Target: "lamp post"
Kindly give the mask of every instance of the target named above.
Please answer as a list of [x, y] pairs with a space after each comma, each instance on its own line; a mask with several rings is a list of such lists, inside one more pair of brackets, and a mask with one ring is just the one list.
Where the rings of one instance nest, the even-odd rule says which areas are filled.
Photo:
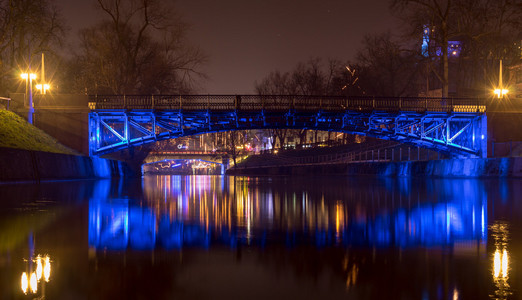
[[508, 93], [508, 89], [506, 89], [503, 87], [502, 76], [502, 60], [500, 60], [499, 65], [499, 83], [498, 88], [494, 90], [494, 94], [496, 94], [499, 99], [504, 97]]
[[39, 90], [41, 94], [45, 95], [48, 90], [50, 90], [50, 84], [46, 83], [45, 80], [45, 70], [44, 57], [44, 53], [42, 53], [41, 62], [41, 84], [38, 84], [34, 86]]
[[29, 98], [29, 103], [28, 122], [33, 125], [33, 116], [34, 110], [32, 92], [32, 80], [36, 79], [36, 74], [32, 73], [22, 73], [20, 77], [26, 81], [26, 94]]

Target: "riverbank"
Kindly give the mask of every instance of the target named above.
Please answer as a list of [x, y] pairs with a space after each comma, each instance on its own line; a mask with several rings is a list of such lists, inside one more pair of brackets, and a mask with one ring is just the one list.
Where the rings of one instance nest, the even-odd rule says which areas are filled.
[[63, 145], [50, 135], [28, 123], [24, 119], [10, 111], [0, 110], [0, 182], [25, 181], [58, 180], [105, 178], [124, 177], [132, 176], [135, 174], [125, 162], [84, 156], [77, 152]]
[[88, 179], [101, 178], [113, 178], [134, 176], [134, 173], [124, 162], [93, 157], [27, 150], [10, 148], [0, 148], [0, 182], [54, 180]]
[[37, 151], [57, 153], [76, 155], [80, 155], [80, 153], [63, 145], [54, 138], [42, 130], [30, 124], [24, 119], [13, 112], [0, 109], [0, 147], [19, 149]]
[[522, 177], [522, 157], [507, 157], [503, 158], [450, 159], [442, 160], [395, 162], [360, 162], [325, 164], [309, 164], [277, 166], [278, 165], [258, 167], [234, 168], [227, 170], [226, 175], [248, 175], [261, 176], [284, 175], [339, 175], [358, 176], [363, 175], [393, 177], [413, 177], [417, 176], [430, 177], [459, 178], [507, 177]]

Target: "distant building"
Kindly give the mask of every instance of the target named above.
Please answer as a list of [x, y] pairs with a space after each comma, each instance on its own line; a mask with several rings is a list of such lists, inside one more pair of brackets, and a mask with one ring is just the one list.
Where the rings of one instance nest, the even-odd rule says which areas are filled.
[[[457, 67], [456, 60], [461, 56], [462, 48], [462, 42], [458, 40], [448, 41], [447, 51], [449, 60], [449, 87], [448, 94], [451, 96], [457, 96], [457, 82], [456, 78], [457, 72], [455, 71]], [[424, 25], [421, 49], [421, 53], [424, 57], [431, 58], [431, 61], [438, 61], [442, 55], [442, 49], [432, 36], [435, 31], [435, 28], [428, 25]], [[418, 95], [424, 97], [442, 97], [442, 84], [434, 73], [432, 69], [434, 65], [430, 63], [426, 64], [425, 78], [421, 84], [425, 88], [421, 88], [422, 92]]]
[[[436, 44], [431, 37], [431, 33], [435, 30], [427, 25], [424, 25], [422, 43], [421, 49], [423, 56], [428, 57], [432, 56], [440, 57], [442, 54], [442, 50], [440, 46]], [[452, 41], [448, 41], [448, 57], [459, 57], [462, 49], [461, 41], [456, 40]]]

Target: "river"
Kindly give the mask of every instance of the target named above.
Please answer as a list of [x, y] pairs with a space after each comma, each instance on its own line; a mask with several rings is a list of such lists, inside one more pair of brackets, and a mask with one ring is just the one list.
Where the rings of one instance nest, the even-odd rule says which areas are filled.
[[427, 179], [305, 176], [297, 177], [158, 176], [146, 176], [140, 179], [0, 184], [0, 299], [25, 299], [39, 297], [50, 299], [433, 299], [517, 299], [522, 297], [522, 181], [515, 179]]

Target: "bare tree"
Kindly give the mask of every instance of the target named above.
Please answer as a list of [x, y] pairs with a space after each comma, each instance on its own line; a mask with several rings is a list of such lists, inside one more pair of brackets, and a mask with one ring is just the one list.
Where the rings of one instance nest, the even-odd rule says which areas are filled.
[[[417, 43], [425, 33], [430, 40], [427, 56], [424, 62], [429, 66], [430, 73], [434, 74], [442, 84], [442, 96], [447, 98], [449, 87], [449, 74], [450, 64], [456, 67], [459, 74], [452, 80], [457, 81], [457, 86], [465, 86], [477, 90], [480, 86], [482, 90], [499, 73], [492, 71], [498, 68], [499, 58], [508, 62], [520, 57], [520, 53], [513, 47], [514, 43], [520, 41], [522, 24], [522, 5], [520, 1], [506, 0], [392, 0], [392, 7], [395, 11], [400, 12], [406, 27], [405, 33]], [[448, 42], [453, 40], [460, 41], [462, 46], [458, 55], [454, 56], [448, 53]], [[433, 66], [434, 62], [441, 66]], [[452, 61], [448, 61], [450, 56]]]
[[59, 56], [58, 51], [63, 42], [63, 37], [66, 31], [65, 24], [58, 9], [47, 0], [20, 0], [14, 1], [4, 0], [0, 0], [0, 92], [7, 93], [14, 90], [17, 86], [16, 82], [20, 79], [12, 74], [19, 74], [22, 69], [26, 70], [33, 60], [33, 71], [37, 70], [34, 66], [37, 60], [35, 56], [40, 53], [45, 53], [49, 59], [55, 59]]
[[522, 38], [522, 4], [509, 0], [460, 0], [455, 3], [455, 17], [454, 26], [464, 44], [461, 54], [465, 61], [461, 63], [462, 73], [460, 80], [462, 85], [475, 91], [491, 87], [489, 82], [496, 82], [498, 73], [498, 63], [501, 58], [507, 64], [515, 61], [520, 58], [520, 50], [515, 46]]
[[[304, 63], [299, 63], [292, 71], [288, 72], [275, 71], [271, 73], [259, 83], [255, 86], [257, 93], [261, 95], [294, 95], [298, 96], [327, 95], [348, 95], [353, 91], [351, 82], [347, 88], [348, 82], [354, 74], [347, 69], [345, 64], [337, 60], [330, 59], [325, 63], [320, 58], [314, 58]], [[281, 129], [271, 129], [270, 133], [275, 143], [283, 146], [286, 139], [297, 137], [300, 143], [306, 142], [307, 130]], [[272, 100], [277, 101], [278, 97], [273, 97]], [[317, 130], [315, 138], [317, 142]]]
[[84, 29], [81, 33], [81, 53], [75, 59], [84, 71], [79, 81], [75, 85], [76, 90], [88, 89], [88, 93], [165, 93], [186, 93], [193, 89], [196, 80], [205, 76], [198, 69], [207, 59], [199, 49], [189, 46], [185, 36], [189, 26], [184, 23], [174, 9], [163, 1], [157, 0], [97, 0], [98, 8], [107, 15], [107, 20], [90, 28]]
[[452, 28], [449, 23], [452, 19], [453, 6], [454, 0], [392, 0], [392, 8], [402, 13], [403, 19], [410, 27], [408, 30], [410, 35], [417, 39], [421, 37], [424, 29], [427, 28], [430, 30], [430, 37], [436, 45], [438, 52], [440, 48], [440, 55], [442, 63], [442, 70], [440, 74], [436, 68], [431, 68], [442, 83], [442, 97], [448, 97], [449, 84], [448, 41], [456, 34], [451, 30]]
[[359, 83], [368, 94], [379, 96], [414, 96], [418, 94], [416, 83], [418, 72], [419, 55], [414, 51], [408, 49], [404, 49], [398, 42], [393, 41], [389, 32], [382, 34], [368, 35], [364, 38], [362, 47], [357, 53], [357, 62], [360, 80]]

